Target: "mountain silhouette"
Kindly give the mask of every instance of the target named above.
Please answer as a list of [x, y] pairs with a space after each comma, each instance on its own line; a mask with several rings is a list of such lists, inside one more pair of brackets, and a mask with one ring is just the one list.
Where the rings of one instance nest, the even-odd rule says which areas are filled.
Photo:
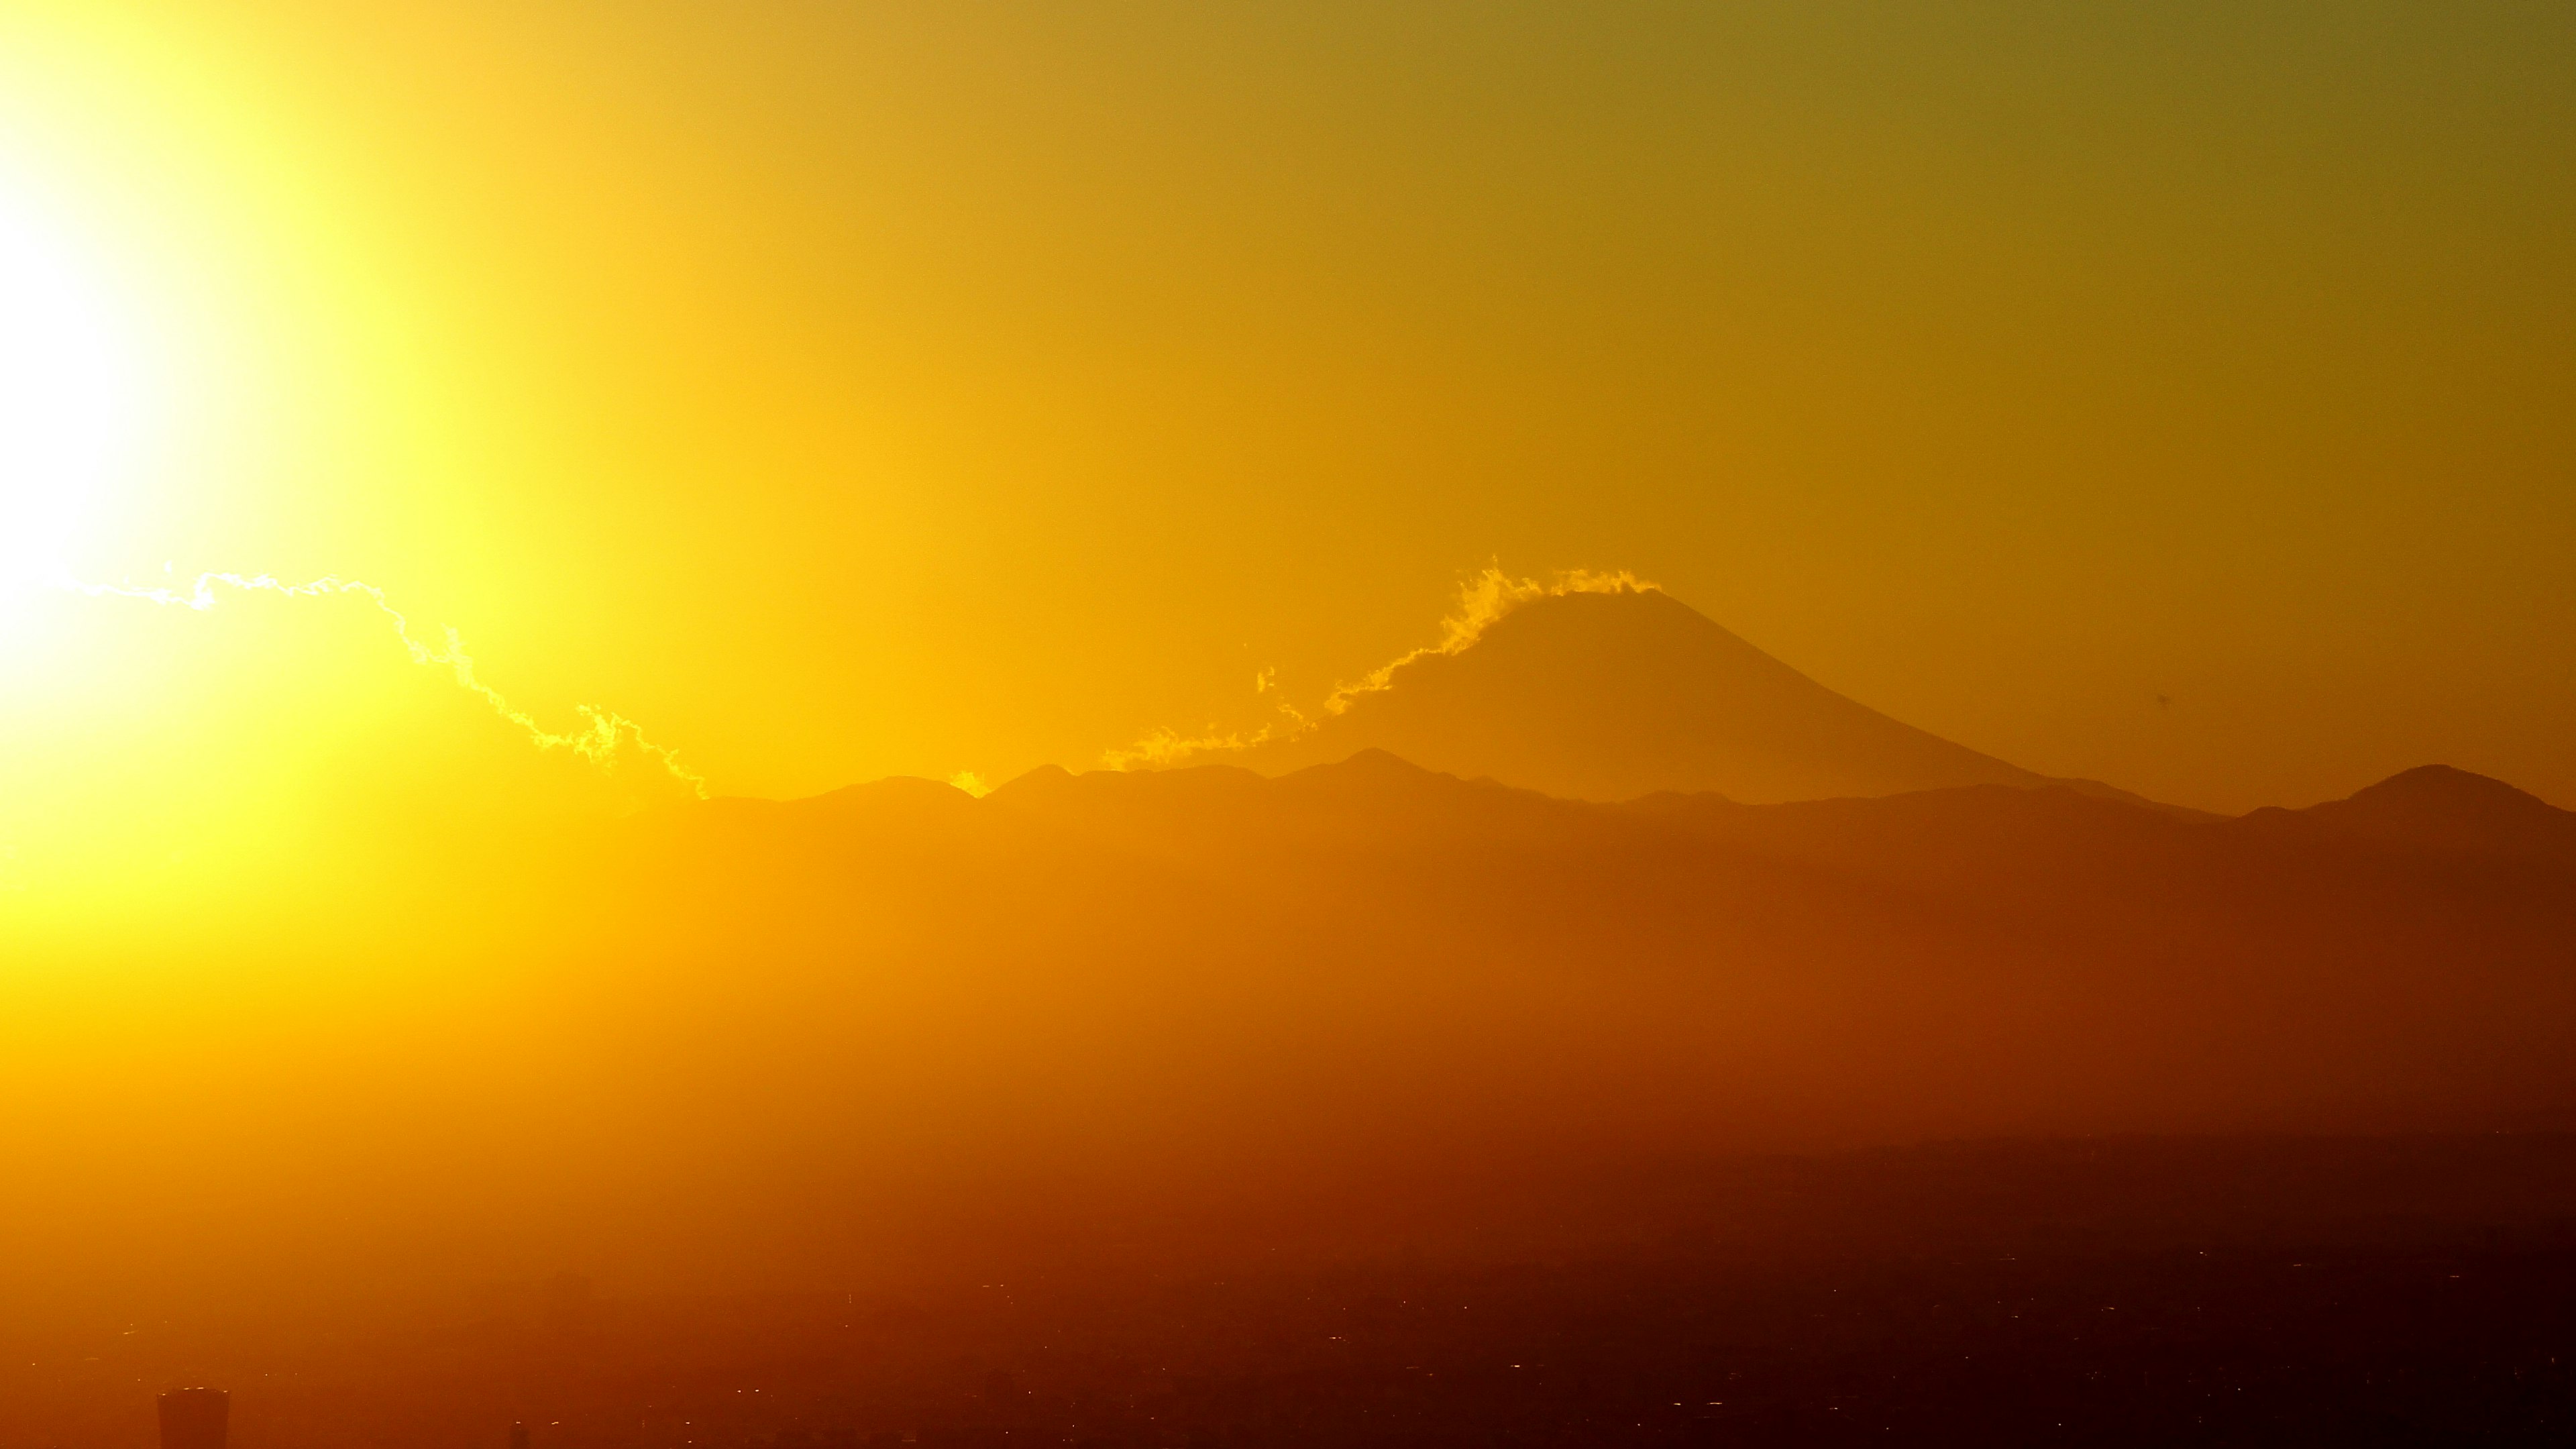
[[[1534, 1198], [1480, 1184], [1614, 1185], [1657, 1163], [1926, 1141], [2114, 1134], [2471, 1131], [2576, 1128], [2576, 867], [2546, 853], [2566, 813], [2457, 770], [2410, 771], [2329, 807], [2206, 821], [2048, 784], [1999, 783], [1765, 804], [1667, 790], [1620, 802], [1570, 800], [1367, 751], [1275, 777], [1236, 767], [1023, 774], [979, 799], [933, 780], [885, 780], [802, 801], [682, 801], [509, 851], [465, 850], [446, 874], [340, 904], [348, 932], [299, 949], [336, 972], [356, 961], [438, 1014], [431, 1028], [358, 1037], [286, 1022], [243, 1048], [216, 1033], [186, 1101], [61, 1081], [111, 1102], [88, 1115], [16, 1113], [0, 1142], [47, 1196], [0, 1195], [0, 1235], [213, 1202], [272, 1240], [322, 1238], [370, 1218], [296, 1172], [323, 1160], [441, 1235], [501, 1223], [633, 1266], [724, 1257], [724, 1272], [860, 1278], [893, 1262], [984, 1261], [1055, 1241], [1315, 1233], [1372, 1254], [1412, 1240], [1418, 1223], [1505, 1222]], [[284, 877], [252, 940], [293, 942], [316, 892]], [[118, 997], [97, 1071], [127, 1071], [130, 1009]], [[260, 1124], [180, 1160], [208, 1121]], [[51, 1068], [21, 1052], [8, 1085]]]
[[[2567, 813], [2459, 771], [2414, 771], [2320, 809], [2205, 820], [2025, 778], [1887, 795], [1748, 804], [1706, 791], [1587, 802], [1443, 772], [1373, 749], [1274, 777], [1234, 766], [1022, 775], [977, 801], [929, 781], [886, 782], [807, 802], [693, 805], [640, 823], [604, 855], [634, 960], [677, 956], [709, 965], [661, 976], [693, 1004], [673, 1016], [685, 1038], [706, 1015], [756, 1012], [769, 1051], [817, 1030], [885, 1032], [921, 1006], [836, 1018], [828, 999], [878, 985], [1009, 1007], [925, 1056], [896, 1036], [874, 1049], [917, 1082], [954, 1074], [960, 1101], [1002, 1098], [1013, 1123], [1045, 1115], [1076, 1080], [1097, 1121], [1131, 1122], [1169, 1150], [1413, 1154], [1431, 1134], [1458, 1152], [1500, 1151], [1538, 1131], [1694, 1148], [2031, 1131], [2358, 1129], [2576, 1121], [2576, 1086], [2551, 1064], [2575, 1046], [2575, 871], [2540, 852]], [[2498, 841], [2531, 859], [2498, 871]]]
[[2439, 764], [2404, 771], [2344, 799], [2314, 806], [2296, 813], [2329, 829], [2382, 842], [2451, 851], [2576, 864], [2576, 812], [2565, 811], [2501, 781]]
[[2029, 788], [2061, 782], [2090, 794], [2121, 795], [2093, 782], [2056, 781], [1910, 726], [1828, 689], [1658, 589], [1565, 593], [1526, 602], [1491, 623], [1466, 648], [1420, 654], [1390, 669], [1383, 688], [1348, 694], [1346, 708], [1293, 738], [1258, 745], [1239, 759], [1263, 773], [1278, 774], [1378, 748], [1431, 769], [1576, 799], [1618, 801], [1660, 791], [1713, 792], [1747, 804], [1893, 793], [1982, 784]]

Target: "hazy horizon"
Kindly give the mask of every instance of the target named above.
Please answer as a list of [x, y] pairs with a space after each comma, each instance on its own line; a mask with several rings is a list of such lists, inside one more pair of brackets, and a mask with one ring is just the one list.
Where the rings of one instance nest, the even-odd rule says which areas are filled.
[[2045, 5], [2028, 0], [1324, 0], [1208, 6], [1165, 0], [14, 0], [0, 7], [0, 1449], [1073, 1449], [2558, 1442], [2576, 1409], [2576, 138], [2576, 7], [2510, 0]]
[[[1465, 576], [1631, 569], [1832, 690], [1983, 754], [2208, 810], [2316, 802], [2433, 760], [2576, 800], [2567, 468], [2570, 26], [2549, 6], [2287, 5], [2070, 13], [2011, 5], [1300, 7], [1292, 14], [1001, 5], [967, 14], [813, 4], [604, 6], [39, 3], [0, 35], [0, 209], [45, 252], [67, 254], [130, 365], [125, 437], [62, 544], [68, 570], [97, 584], [219, 571], [372, 582], [427, 628], [458, 627], [488, 678], [558, 730], [584, 701], [625, 713], [731, 794], [800, 795], [887, 774], [1007, 776], [1172, 730], [1249, 729], [1419, 645]], [[150, 648], [91, 616], [10, 631], [5, 747], [59, 724], [67, 685], [107, 710], [190, 706], [93, 673], [95, 655]], [[325, 723], [381, 693], [370, 651], [266, 640], [278, 697]], [[258, 743], [217, 717], [201, 768]]]

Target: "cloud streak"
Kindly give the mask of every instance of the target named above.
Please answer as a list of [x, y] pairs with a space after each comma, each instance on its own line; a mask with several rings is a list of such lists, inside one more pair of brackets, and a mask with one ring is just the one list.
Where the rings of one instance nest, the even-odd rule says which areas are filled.
[[[1157, 769], [1183, 764], [1201, 755], [1233, 753], [1301, 738], [1350, 709], [1360, 697], [1392, 689], [1398, 670], [1427, 657], [1458, 654], [1473, 646], [1492, 625], [1525, 603], [1571, 594], [1641, 592], [1660, 588], [1626, 570], [1603, 572], [1581, 569], [1560, 571], [1546, 579], [1514, 578], [1492, 564], [1461, 582], [1455, 609], [1442, 619], [1440, 640], [1417, 648], [1373, 670], [1355, 682], [1337, 683], [1313, 716], [1283, 702], [1278, 707], [1281, 718], [1248, 733], [1237, 731], [1186, 736], [1165, 726], [1126, 747], [1103, 752], [1101, 765], [1112, 770]], [[1275, 689], [1275, 671], [1263, 670], [1256, 678], [1256, 694]]]
[[567, 732], [552, 731], [477, 675], [473, 659], [455, 628], [443, 628], [443, 645], [431, 646], [416, 635], [405, 613], [394, 607], [381, 588], [364, 582], [328, 576], [305, 583], [287, 583], [267, 574], [200, 573], [187, 590], [67, 581], [66, 587], [87, 596], [128, 598], [204, 612], [216, 607], [219, 589], [274, 594], [294, 598], [363, 597], [386, 617], [415, 664], [447, 668], [460, 688], [483, 699], [499, 716], [521, 730], [540, 751], [567, 751], [606, 771], [613, 768], [621, 751], [632, 748], [702, 800], [710, 794], [705, 778], [680, 764], [675, 750], [648, 739], [639, 725], [620, 714], [586, 704], [575, 706], [583, 726]]

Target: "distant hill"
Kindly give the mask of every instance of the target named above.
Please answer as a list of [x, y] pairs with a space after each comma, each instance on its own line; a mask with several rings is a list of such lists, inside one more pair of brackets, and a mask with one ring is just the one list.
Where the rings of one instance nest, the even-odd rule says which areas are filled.
[[[1578, 799], [1617, 801], [1658, 791], [1713, 792], [1746, 803], [1889, 794], [1981, 784], [2032, 788], [2058, 782], [1904, 724], [1822, 686], [1658, 589], [1562, 593], [1522, 603], [1455, 652], [1426, 652], [1392, 669], [1383, 688], [1347, 695], [1347, 708], [1292, 739], [1263, 744], [1228, 760], [1273, 775], [1379, 748], [1428, 768]], [[2064, 782], [2092, 794], [2120, 794], [2089, 782]]]
[[[2550, 853], [2566, 814], [2459, 771], [2412, 772], [2320, 809], [2204, 821], [2055, 786], [2006, 783], [1754, 805], [1702, 791], [1580, 802], [1362, 752], [1275, 778], [1233, 767], [1025, 774], [979, 799], [929, 780], [885, 780], [805, 801], [684, 801], [505, 852], [475, 847], [442, 879], [393, 883], [297, 975], [227, 974], [223, 995], [137, 991], [128, 976], [18, 973], [0, 1087], [49, 1109], [0, 1115], [0, 1159], [21, 1169], [0, 1201], [0, 1236], [40, 1266], [77, 1241], [126, 1273], [135, 1240], [93, 1225], [204, 1220], [186, 1255], [216, 1263], [263, 1236], [299, 1264], [317, 1243], [400, 1229], [418, 1248], [345, 1261], [447, 1263], [452, 1244], [509, 1230], [539, 1243], [524, 1259], [630, 1278], [695, 1263], [742, 1281], [850, 1282], [924, 1263], [1019, 1263], [1073, 1240], [1163, 1254], [1191, 1241], [1377, 1254], [1464, 1228], [1544, 1254], [1570, 1193], [1651, 1234], [1722, 1226], [1638, 1187], [1666, 1165], [1716, 1156], [2016, 1136], [2576, 1128], [2576, 867]], [[278, 881], [256, 942], [287, 941], [317, 892], [304, 877]], [[92, 990], [87, 1058], [59, 1049], [52, 998]], [[148, 1011], [187, 1029], [148, 1037], [133, 1026]]]
[[[1039, 1116], [1072, 1081], [1158, 1132], [1206, 1131], [1333, 1156], [1434, 1131], [1460, 1152], [1480, 1133], [1690, 1146], [1830, 1143], [1978, 1133], [2397, 1128], [2576, 1122], [2576, 866], [2530, 848], [2507, 870], [2481, 842], [2555, 841], [2567, 814], [2459, 771], [2413, 772], [2317, 810], [2204, 820], [2008, 774], [2002, 783], [1755, 805], [1700, 791], [1587, 803], [1422, 768], [1381, 749], [1270, 778], [1236, 767], [1027, 774], [978, 801], [925, 781], [887, 782], [805, 802], [718, 802], [639, 822], [615, 881], [643, 950], [726, 963], [703, 978], [731, 1014], [780, 990], [804, 1005], [761, 1018], [779, 1040], [820, 1028], [814, 982], [886, 982], [1012, 1006], [914, 1073], [953, 1072]], [[1696, 630], [1687, 612], [1633, 597], [1609, 603]], [[1600, 616], [1582, 600], [1539, 621]]]
[[2340, 800], [2298, 811], [2259, 811], [2251, 818], [2266, 824], [2292, 818], [2316, 828], [2391, 845], [2576, 865], [2576, 812], [2561, 810], [2504, 782], [2446, 766], [2430, 765], [2406, 771]]

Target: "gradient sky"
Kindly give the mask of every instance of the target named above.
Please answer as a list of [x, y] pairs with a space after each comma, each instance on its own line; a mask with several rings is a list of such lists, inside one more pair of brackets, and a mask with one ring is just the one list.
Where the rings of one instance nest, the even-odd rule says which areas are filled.
[[[470, 640], [484, 675], [551, 718], [592, 701], [636, 717], [728, 793], [803, 794], [874, 776], [1084, 763], [1149, 729], [1257, 719], [1256, 671], [1304, 701], [1421, 642], [1469, 570], [1632, 569], [1837, 690], [1985, 752], [2207, 808], [2316, 801], [2428, 760], [2484, 771], [2576, 806], [2576, 10], [2562, 4], [1355, 4], [325, 3], [15, 3], [0, 18], [0, 197], [67, 237], [149, 341], [155, 410], [132, 461], [94, 497], [72, 555], [91, 579], [216, 569], [358, 576]], [[392, 642], [363, 619], [280, 665], [304, 698], [371, 689]], [[60, 647], [8, 664], [17, 727], [80, 679], [146, 665]]]

